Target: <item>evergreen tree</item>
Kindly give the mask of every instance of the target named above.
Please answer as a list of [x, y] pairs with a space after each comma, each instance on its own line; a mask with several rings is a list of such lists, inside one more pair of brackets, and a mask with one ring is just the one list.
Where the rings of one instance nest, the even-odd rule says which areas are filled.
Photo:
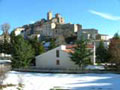
[[17, 36], [15, 37], [13, 33], [12, 36], [12, 42], [11, 40], [12, 48], [12, 66], [15, 68], [21, 68], [19, 67], [25, 68], [29, 66], [34, 56], [34, 50], [30, 44], [29, 45], [28, 41], [24, 40], [25, 39], [21, 36]]
[[38, 44], [38, 48], [36, 48], [36, 52], [37, 50], [36, 55], [39, 55], [45, 52], [45, 50], [43, 44], [39, 42]]
[[35, 56], [39, 55], [45, 52], [45, 50], [43, 44], [37, 40], [37, 37], [36, 37], [33, 39], [29, 40], [29, 41], [32, 46], [33, 49], [34, 47], [35, 52]]
[[3, 43], [0, 43], [0, 53], [3, 53]]
[[113, 39], [120, 39], [120, 37], [118, 33], [115, 33]]
[[96, 50], [96, 57], [97, 55], [96, 59], [97, 57], [97, 62], [101, 63], [108, 62], [108, 59], [109, 57], [107, 48], [104, 47], [104, 45], [103, 41], [100, 41], [99, 45]]
[[51, 39], [50, 42], [49, 50], [56, 48], [55, 39]]
[[11, 53], [10, 49], [11, 51], [11, 46], [10, 42], [8, 42], [5, 38], [3, 45], [3, 53], [10, 54]]
[[82, 68], [84, 65], [89, 64], [90, 64], [90, 55], [92, 55], [92, 54], [91, 50], [87, 48], [87, 41], [86, 41], [82, 39], [83, 40], [77, 41], [76, 45], [77, 45], [74, 49], [74, 53], [70, 53], [71, 55], [71, 59], [74, 63], [75, 61], [75, 64], [80, 65], [78, 66]]

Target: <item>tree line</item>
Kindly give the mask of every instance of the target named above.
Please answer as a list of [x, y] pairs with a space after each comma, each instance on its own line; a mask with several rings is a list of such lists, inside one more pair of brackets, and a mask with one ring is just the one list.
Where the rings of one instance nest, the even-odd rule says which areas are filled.
[[[45, 52], [46, 51], [41, 40], [41, 42], [36, 38], [38, 37], [32, 38], [34, 39], [25, 40], [23, 36], [20, 35], [16, 36], [13, 30], [9, 35], [9, 33], [10, 25], [6, 23], [1, 26], [1, 31], [2, 29], [3, 33], [4, 34], [0, 35], [4, 37], [2, 41], [4, 42], [0, 42], [0, 53], [11, 54], [12, 56], [11, 61], [12, 59], [12, 67], [15, 68], [21, 68], [19, 67], [26, 68], [30, 66], [30, 65], [34, 65], [35, 63], [35, 56], [39, 55]], [[55, 40], [50, 40], [51, 43], [48, 49], [50, 50], [51, 49], [55, 47], [56, 47], [54, 41]]]
[[[10, 25], [8, 24], [3, 24], [1, 27], [1, 29], [3, 32], [4, 39], [3, 42], [0, 43], [0, 53], [2, 53], [11, 54], [12, 56], [11, 61], [12, 59], [12, 67], [16, 68], [20, 68], [21, 67], [25, 68], [31, 65], [34, 65], [35, 63], [35, 56], [39, 55], [45, 52], [46, 51], [43, 45], [43, 42], [38, 40], [37, 37], [33, 39], [27, 40], [26, 40], [20, 35], [16, 36], [13, 30], [9, 35], [9, 31]], [[105, 47], [103, 41], [100, 41], [99, 45], [96, 49], [96, 62], [99, 63], [112, 63], [116, 64], [116, 68], [120, 68], [120, 53], [119, 55], [120, 49], [120, 37], [118, 33], [117, 32], [111, 40], [110, 39], [110, 44], [108, 48]], [[84, 65], [92, 64], [90, 57], [90, 56], [94, 53], [90, 51], [92, 50], [87, 49], [88, 40], [79, 40], [78, 42], [77, 40], [75, 44], [78, 46], [74, 48], [74, 53], [70, 53], [71, 56], [70, 57], [73, 62], [81, 67], [86, 66]], [[56, 47], [55, 40], [53, 39], [49, 39], [51, 40], [47, 40], [50, 42], [50, 46], [49, 46], [48, 50], [50, 50]], [[10, 41], [9, 39], [8, 37], [10, 37]]]

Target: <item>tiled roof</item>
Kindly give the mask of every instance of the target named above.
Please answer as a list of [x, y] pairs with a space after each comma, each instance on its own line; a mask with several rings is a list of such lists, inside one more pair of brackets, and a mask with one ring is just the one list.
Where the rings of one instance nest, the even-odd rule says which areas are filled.
[[[71, 49], [77, 47], [77, 45], [66, 45], [66, 49]], [[89, 45], [88, 43], [87, 48], [94, 48], [94, 45], [90, 44]]]
[[70, 49], [67, 49], [63, 51], [66, 51], [64, 52], [70, 53], [74, 53], [74, 50]]
[[[64, 51], [68, 53], [74, 53], [74, 48], [78, 46], [76, 45], [66, 45], [66, 49]], [[87, 48], [91, 48], [91, 49], [95, 47], [91, 44], [89, 44], [88, 43]]]

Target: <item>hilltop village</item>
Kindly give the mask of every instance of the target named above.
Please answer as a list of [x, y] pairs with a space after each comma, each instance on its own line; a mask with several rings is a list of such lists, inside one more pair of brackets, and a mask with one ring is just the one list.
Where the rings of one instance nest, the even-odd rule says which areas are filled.
[[[12, 67], [25, 67], [31, 65], [37, 67], [35, 68], [50, 69], [79, 69], [80, 67], [74, 63], [71, 59], [70, 53], [74, 53], [76, 48], [76, 41], [80, 41], [84, 40], [84, 41], [88, 40], [87, 44], [85, 47], [84, 45], [80, 48], [84, 48], [83, 51], [83, 55], [88, 56], [89, 62], [90, 60], [89, 65], [91, 62], [94, 66], [98, 61], [99, 63], [99, 58], [97, 62], [96, 59], [96, 51], [97, 47], [101, 45], [101, 40], [103, 44], [102, 49], [104, 53], [105, 50], [105, 57], [102, 57], [107, 60], [106, 58], [107, 54], [106, 53], [109, 46], [110, 41], [108, 37], [108, 35], [102, 34], [99, 33], [97, 29], [92, 28], [88, 29], [83, 28], [81, 24], [76, 24], [66, 23], [64, 18], [58, 13], [53, 16], [52, 12], [51, 11], [47, 13], [47, 19], [44, 18], [32, 24], [24, 25], [15, 29], [11, 32], [11, 34], [10, 36], [6, 29], [0, 37], [0, 39], [1, 43], [5, 43], [3, 45], [1, 44], [1, 53], [5, 53], [12, 54], [13, 62], [15, 66]], [[87, 54], [89, 50], [93, 53], [89, 55], [85, 55]], [[81, 54], [82, 54], [82, 49], [77, 48], [79, 49]], [[83, 62], [81, 63], [80, 59], [78, 59], [81, 64], [85, 62]], [[6, 25], [5, 28], [8, 26], [10, 25]], [[5, 42], [8, 41], [8, 43]], [[6, 45], [7, 47], [7, 48], [5, 47]], [[22, 62], [20, 61], [23, 60]], [[18, 58], [19, 56], [19, 60]], [[21, 62], [21, 66], [20, 64]]]
[[108, 43], [108, 35], [100, 34], [99, 35], [98, 30], [94, 29], [83, 29], [82, 26], [83, 25], [77, 24], [66, 23], [64, 18], [58, 13], [53, 16], [52, 12], [51, 11], [47, 13], [47, 19], [41, 19], [41, 20], [36, 22], [33, 24], [24, 25], [24, 26], [16, 28], [14, 31], [16, 36], [20, 34], [21, 35], [26, 39], [31, 39], [36, 37], [40, 40], [44, 40], [52, 38], [56, 40], [56, 44], [59, 45], [66, 44], [70, 44], [74, 43], [75, 40], [80, 39], [81, 35], [82, 37], [83, 35], [84, 39], [96, 39], [97, 41], [99, 40], [103, 40]]
[[120, 0], [0, 0], [0, 90], [120, 90], [120, 28], [120, 14], [118, 11], [120, 8]]

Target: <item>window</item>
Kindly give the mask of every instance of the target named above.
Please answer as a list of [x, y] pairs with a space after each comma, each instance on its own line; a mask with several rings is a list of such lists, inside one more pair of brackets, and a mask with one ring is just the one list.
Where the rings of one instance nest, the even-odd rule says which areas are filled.
[[60, 65], [60, 60], [56, 60], [56, 65]]
[[56, 50], [56, 57], [59, 57], [59, 50]]

